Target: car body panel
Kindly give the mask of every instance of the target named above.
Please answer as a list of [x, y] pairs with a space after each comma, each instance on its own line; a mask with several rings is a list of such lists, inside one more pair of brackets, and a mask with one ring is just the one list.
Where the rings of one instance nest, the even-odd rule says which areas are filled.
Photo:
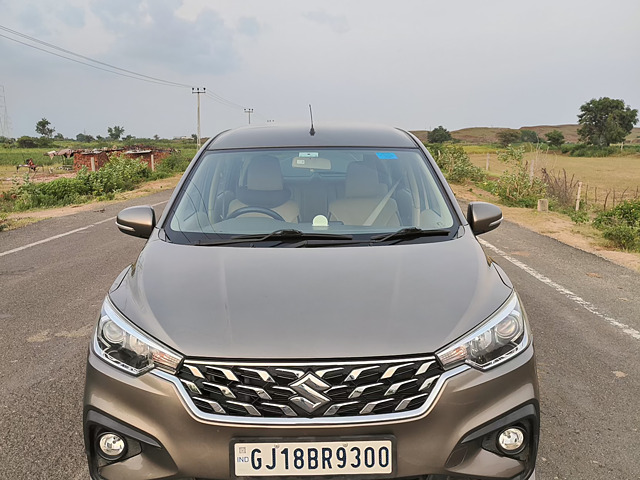
[[186, 356], [253, 359], [268, 358], [336, 358], [390, 356], [431, 353], [466, 333], [505, 302], [511, 293], [472, 236], [467, 235], [450, 241], [406, 245], [323, 248], [243, 248], [182, 246], [155, 240], [149, 243], [117, 289], [111, 293], [112, 303], [131, 321], [144, 331]]

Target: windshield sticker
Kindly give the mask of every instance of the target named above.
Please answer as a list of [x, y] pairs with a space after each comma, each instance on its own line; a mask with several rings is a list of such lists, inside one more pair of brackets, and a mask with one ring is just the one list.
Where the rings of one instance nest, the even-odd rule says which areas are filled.
[[398, 159], [397, 155], [395, 153], [391, 152], [377, 152], [376, 154], [378, 158], [383, 160]]
[[298, 157], [305, 158], [315, 158], [319, 157], [319, 153], [317, 152], [300, 152], [298, 156]]

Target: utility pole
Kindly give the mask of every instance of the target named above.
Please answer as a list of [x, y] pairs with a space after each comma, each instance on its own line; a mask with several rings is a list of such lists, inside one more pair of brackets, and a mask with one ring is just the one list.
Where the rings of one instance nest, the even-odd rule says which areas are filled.
[[0, 84], [0, 136], [11, 137], [11, 124], [8, 113], [6, 103], [4, 86]]
[[198, 87], [192, 87], [192, 94], [197, 94], [197, 148], [199, 149], [201, 146], [201, 132], [200, 111], [200, 94], [204, 94], [206, 91], [205, 87], [200, 88]]
[[245, 107], [244, 112], [248, 114], [248, 123], [250, 126], [251, 122], [251, 115], [253, 112], [254, 111], [253, 108], [246, 108]]

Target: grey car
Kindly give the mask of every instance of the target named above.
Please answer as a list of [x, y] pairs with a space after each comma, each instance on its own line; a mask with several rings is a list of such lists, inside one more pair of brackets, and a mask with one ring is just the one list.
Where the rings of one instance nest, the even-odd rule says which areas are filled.
[[225, 479], [309, 478], [514, 479], [534, 478], [539, 429], [538, 387], [533, 344], [526, 314], [509, 278], [483, 251], [475, 236], [496, 228], [503, 218], [499, 208], [483, 202], [470, 203], [466, 219], [441, 173], [425, 147], [410, 133], [394, 128], [361, 125], [269, 126], [228, 130], [209, 140], [195, 156], [158, 221], [151, 206], [130, 207], [118, 215], [117, 226], [124, 233], [149, 239], [135, 262], [118, 276], [104, 301], [88, 355], [84, 405], [84, 438], [92, 479]]

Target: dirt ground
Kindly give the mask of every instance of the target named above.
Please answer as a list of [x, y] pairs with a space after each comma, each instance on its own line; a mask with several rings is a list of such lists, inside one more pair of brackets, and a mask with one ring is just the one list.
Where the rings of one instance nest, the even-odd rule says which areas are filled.
[[[502, 207], [505, 219], [536, 232], [553, 238], [561, 242], [579, 249], [589, 252], [636, 271], [640, 271], [640, 254], [612, 250], [590, 225], [577, 225], [566, 216], [552, 212], [539, 212], [529, 209]], [[9, 216], [15, 226], [20, 226], [47, 218], [59, 217], [93, 209], [101, 203], [94, 202], [85, 204], [52, 209], [15, 213]], [[105, 203], [114, 203], [126, 199], [140, 197], [166, 189], [174, 188], [178, 182], [180, 177], [176, 176], [171, 178], [145, 183], [136, 190], [119, 194], [115, 199]], [[452, 185], [455, 194], [458, 199], [466, 201], [482, 201], [495, 202], [496, 198], [486, 192], [466, 186]], [[45, 181], [47, 175], [43, 174], [33, 181]], [[71, 173], [61, 175], [70, 176], [76, 175]]]
[[[553, 212], [541, 212], [531, 209], [516, 208], [501, 206], [505, 219], [528, 229], [557, 240], [561, 242], [587, 252], [597, 255], [615, 263], [640, 272], [640, 254], [612, 250], [592, 226], [588, 225], [577, 225], [569, 217]], [[496, 197], [486, 192], [466, 186], [452, 185], [455, 194], [458, 199], [466, 201], [483, 201], [496, 203]]]

